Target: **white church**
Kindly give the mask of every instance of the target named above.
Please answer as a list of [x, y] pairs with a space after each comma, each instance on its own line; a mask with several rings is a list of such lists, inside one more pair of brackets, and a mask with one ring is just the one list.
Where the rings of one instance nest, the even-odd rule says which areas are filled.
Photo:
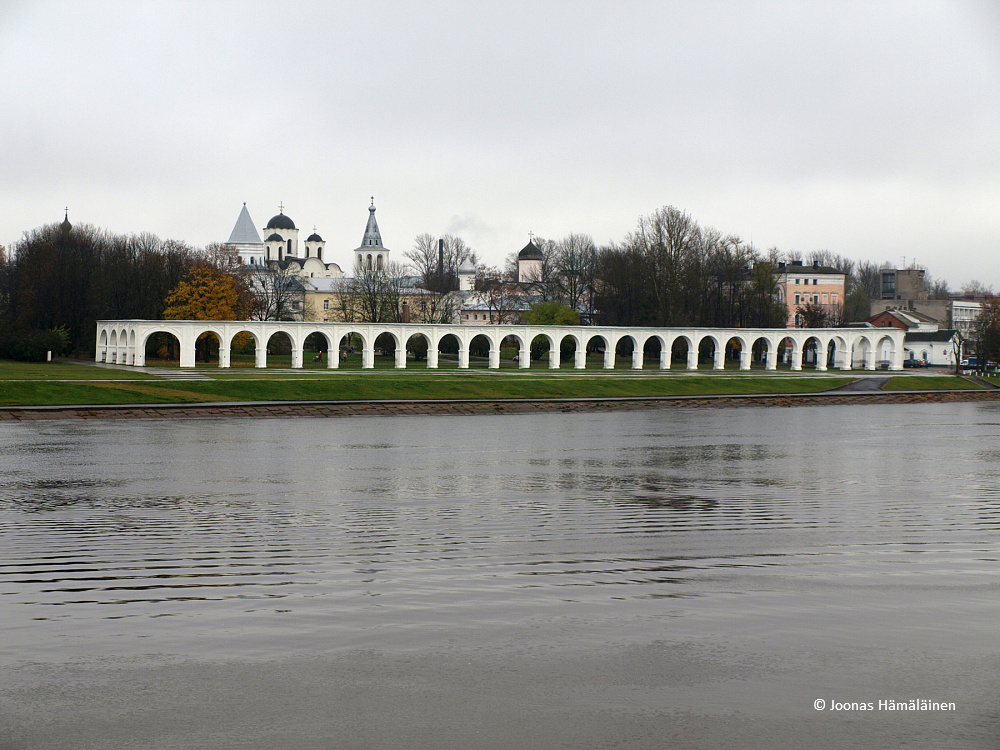
[[[225, 244], [235, 249], [243, 262], [249, 266], [285, 269], [302, 278], [323, 278], [336, 279], [345, 277], [342, 267], [331, 258], [323, 238], [314, 230], [300, 246], [299, 231], [292, 219], [283, 213], [284, 206], [279, 206], [279, 213], [271, 218], [263, 229], [266, 239], [262, 240], [244, 203], [229, 239]], [[387, 266], [390, 250], [384, 246], [375, 216], [376, 209], [373, 198], [361, 245], [352, 251], [351, 263], [360, 268], [371, 268], [380, 269]]]

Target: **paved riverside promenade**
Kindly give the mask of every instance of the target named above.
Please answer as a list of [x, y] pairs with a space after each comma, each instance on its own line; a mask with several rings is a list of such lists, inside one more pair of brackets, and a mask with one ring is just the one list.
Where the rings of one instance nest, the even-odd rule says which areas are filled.
[[312, 417], [357, 417], [419, 415], [494, 415], [548, 412], [571, 412], [720, 407], [774, 407], [964, 402], [1000, 401], [1000, 388], [977, 390], [925, 391], [899, 391], [895, 392], [840, 389], [812, 394], [789, 394], [702, 396], [674, 396], [629, 398], [405, 400], [276, 402], [226, 402], [193, 404], [14, 406], [0, 407], [0, 421], [139, 419], [190, 419]]

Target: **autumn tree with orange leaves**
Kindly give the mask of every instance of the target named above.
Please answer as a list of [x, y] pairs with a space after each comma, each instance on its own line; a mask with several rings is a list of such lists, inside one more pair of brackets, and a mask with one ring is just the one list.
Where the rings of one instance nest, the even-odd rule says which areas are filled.
[[[173, 320], [239, 320], [245, 318], [248, 304], [247, 290], [239, 278], [232, 274], [208, 264], [198, 263], [187, 270], [179, 283], [166, 297], [163, 318]], [[201, 334], [196, 343], [196, 356], [200, 354], [204, 362], [209, 360], [212, 334]]]

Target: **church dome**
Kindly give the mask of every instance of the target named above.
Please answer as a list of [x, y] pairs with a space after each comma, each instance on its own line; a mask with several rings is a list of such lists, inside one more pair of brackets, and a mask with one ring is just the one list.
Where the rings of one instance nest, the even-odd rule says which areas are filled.
[[314, 232], [314, 233], [309, 236], [306, 241], [309, 242], [322, 242], [324, 241], [321, 236]]
[[272, 241], [283, 242], [284, 240], [280, 235], [276, 233], [272, 233], [272, 234], [268, 236], [265, 242], [274, 242]]
[[518, 260], [544, 260], [544, 256], [541, 250], [530, 240], [529, 243], [518, 253]]
[[291, 230], [295, 229], [294, 222], [287, 216], [281, 213], [271, 218], [264, 229], [286, 229]]

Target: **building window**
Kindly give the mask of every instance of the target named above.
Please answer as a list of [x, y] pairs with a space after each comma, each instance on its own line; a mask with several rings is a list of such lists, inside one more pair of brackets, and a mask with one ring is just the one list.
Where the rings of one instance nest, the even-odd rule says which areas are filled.
[[798, 305], [800, 304], [800, 296], [801, 295], [797, 294], [795, 296], [795, 304]]
[[883, 299], [890, 299], [894, 297], [896, 292], [895, 273], [883, 273], [882, 278], [882, 295]]
[[329, 299], [325, 299], [323, 303], [323, 309], [326, 310], [330, 310], [329, 306], [330, 302]]

